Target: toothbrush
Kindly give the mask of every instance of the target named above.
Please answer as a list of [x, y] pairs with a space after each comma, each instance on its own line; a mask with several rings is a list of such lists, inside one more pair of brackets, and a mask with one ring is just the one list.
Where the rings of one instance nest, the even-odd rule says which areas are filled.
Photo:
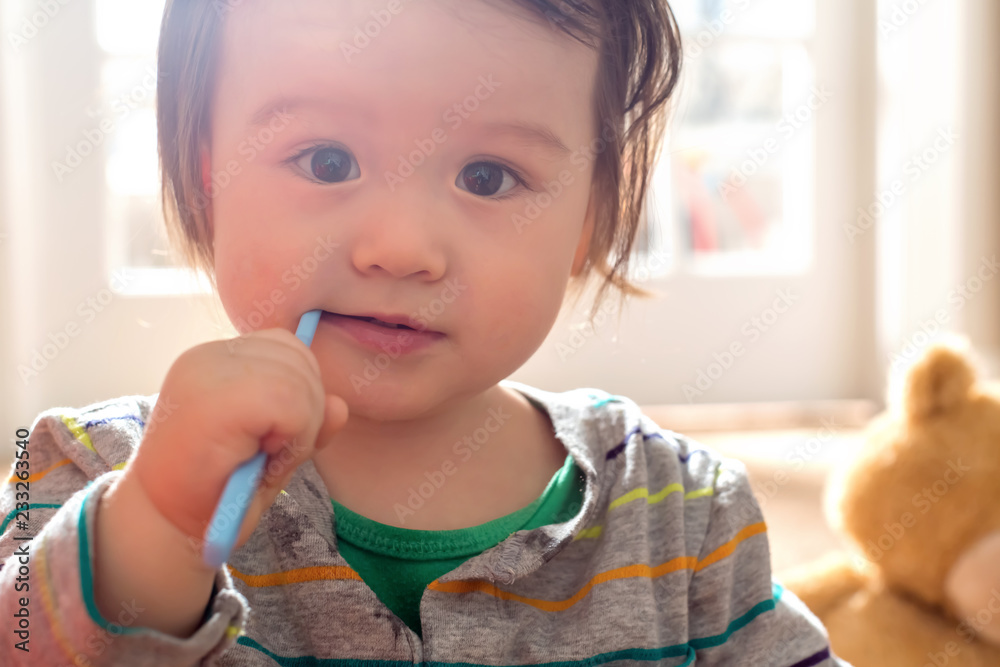
[[[240, 465], [230, 476], [205, 535], [205, 547], [202, 558], [205, 564], [213, 569], [220, 567], [229, 557], [252, 499], [255, 495], [267, 456], [266, 452], [260, 451], [251, 459]], [[295, 335], [306, 345], [310, 347], [323, 310], [311, 310], [301, 316]]]

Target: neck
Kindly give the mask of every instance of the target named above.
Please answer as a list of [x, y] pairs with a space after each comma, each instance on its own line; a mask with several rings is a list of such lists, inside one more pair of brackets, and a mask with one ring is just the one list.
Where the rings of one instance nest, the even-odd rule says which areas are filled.
[[[410, 528], [465, 527], [515, 511], [533, 500], [565, 459], [566, 451], [553, 437], [548, 419], [516, 391], [495, 385], [485, 392], [440, 408], [435, 413], [402, 421], [380, 421], [353, 417], [313, 456], [316, 467], [331, 497], [353, 511], [380, 522]], [[420, 490], [419, 511], [413, 518], [402, 516], [401, 509], [416, 504], [409, 499], [415, 490]]]

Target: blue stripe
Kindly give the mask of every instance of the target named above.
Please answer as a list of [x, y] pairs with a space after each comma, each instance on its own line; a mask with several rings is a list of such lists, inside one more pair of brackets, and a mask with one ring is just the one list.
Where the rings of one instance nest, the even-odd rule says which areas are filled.
[[[8, 514], [0, 526], [0, 536], [4, 533], [8, 525], [18, 512], [26, 511], [15, 509], [8, 513]], [[28, 510], [35, 509], [52, 508], [57, 509], [61, 507], [61, 504], [34, 503], [28, 505]]]
[[121, 416], [113, 417], [97, 420], [87, 422], [83, 424], [84, 428], [105, 424], [113, 421], [126, 420], [132, 420], [138, 422], [141, 428], [144, 428], [145, 422], [139, 417], [135, 415], [123, 415]]
[[[657, 661], [674, 657], [685, 657], [685, 661], [675, 667], [687, 667], [693, 663], [696, 649], [715, 647], [724, 644], [732, 634], [744, 627], [762, 614], [774, 609], [784, 589], [775, 582], [772, 586], [773, 597], [759, 603], [730, 623], [725, 632], [714, 636], [691, 640], [686, 643], [652, 649], [633, 648], [600, 654], [583, 660], [520, 664], [509, 667], [587, 667], [620, 660]], [[310, 656], [288, 657], [278, 656], [244, 634], [237, 639], [237, 643], [264, 653], [282, 667], [400, 667], [414, 664], [406, 661], [343, 659], [323, 659]], [[488, 667], [477, 663], [451, 663], [426, 661], [420, 664], [427, 667]], [[806, 667], [812, 663], [804, 663], [792, 667]]]
[[663, 434], [658, 432], [652, 433], [646, 433], [641, 431], [641, 427], [637, 426], [630, 431], [621, 442], [612, 449], [607, 452], [605, 459], [609, 461], [614, 459], [623, 452], [629, 440], [637, 433], [641, 433], [644, 439], [658, 438], [673, 446], [681, 462], [686, 463], [692, 454], [699, 453], [708, 454], [707, 450], [695, 449], [690, 450], [686, 453], [682, 453], [676, 450], [676, 442], [672, 439], [666, 438]]
[[[572, 661], [559, 661], [543, 663], [528, 663], [509, 667], [577, 667], [597, 665], [619, 660], [657, 661], [672, 657], [685, 658], [683, 662], [677, 664], [676, 667], [689, 667], [695, 659], [694, 650], [686, 645], [679, 645], [658, 649], [629, 649], [601, 654], [584, 660]], [[397, 660], [316, 658], [312, 656], [286, 657], [277, 655], [244, 634], [237, 639], [237, 643], [265, 654], [282, 667], [413, 667], [414, 662]], [[424, 661], [418, 664], [422, 667], [500, 667], [480, 663]]]
[[831, 657], [829, 646], [819, 652], [792, 665], [789, 667], [811, 667], [818, 664]]
[[146, 629], [141, 627], [130, 627], [108, 622], [100, 613], [93, 596], [93, 577], [90, 560], [88, 536], [86, 522], [86, 504], [93, 491], [92, 487], [84, 496], [80, 506], [78, 522], [79, 546], [79, 566], [82, 594], [86, 609], [94, 623], [113, 634], [135, 634]]

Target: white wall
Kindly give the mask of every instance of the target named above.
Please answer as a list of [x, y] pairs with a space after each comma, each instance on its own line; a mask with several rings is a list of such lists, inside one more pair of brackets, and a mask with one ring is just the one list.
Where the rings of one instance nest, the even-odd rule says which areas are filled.
[[[1000, 109], [997, 104], [1000, 54], [996, 44], [1000, 6], [993, 0], [964, 0], [921, 3], [912, 15], [896, 11], [902, 3], [880, 0], [880, 66], [879, 194], [889, 200], [892, 183], [903, 183], [906, 191], [889, 204], [879, 224], [879, 358], [912, 361], [921, 350], [948, 331], [968, 336], [985, 372], [1000, 377], [1000, 273], [981, 282], [978, 273], [985, 257], [1000, 256], [1000, 210], [996, 188], [1000, 175]], [[897, 363], [891, 375], [890, 394], [896, 396], [906, 363]], [[960, 295], [960, 286], [965, 284], [969, 298]], [[949, 144], [944, 135], [958, 136]]]
[[[963, 146], [962, 161], [959, 170], [959, 219], [965, 223], [961, 249], [965, 266], [975, 266], [983, 255], [1000, 257], [1000, 41], [1000, 4], [994, 0], [970, 0], [962, 19], [963, 55], [961, 89], [965, 104], [961, 117], [967, 139]], [[1000, 275], [984, 286], [982, 293], [964, 314], [963, 326], [993, 376], [1000, 378]]]

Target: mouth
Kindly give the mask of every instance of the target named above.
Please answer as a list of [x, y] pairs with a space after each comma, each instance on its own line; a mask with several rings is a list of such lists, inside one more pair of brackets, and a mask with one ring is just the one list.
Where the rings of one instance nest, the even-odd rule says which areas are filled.
[[394, 359], [402, 355], [432, 350], [447, 337], [444, 333], [415, 328], [405, 323], [410, 320], [404, 316], [388, 315], [371, 313], [367, 314], [350, 315], [324, 311], [321, 318], [337, 336], [346, 336], [346, 340], [372, 351], [388, 354]]
[[403, 330], [428, 333], [440, 333], [424, 328], [417, 328], [409, 325], [410, 318], [400, 315], [350, 315], [338, 313], [328, 313], [332, 316], [364, 321], [391, 330]]

